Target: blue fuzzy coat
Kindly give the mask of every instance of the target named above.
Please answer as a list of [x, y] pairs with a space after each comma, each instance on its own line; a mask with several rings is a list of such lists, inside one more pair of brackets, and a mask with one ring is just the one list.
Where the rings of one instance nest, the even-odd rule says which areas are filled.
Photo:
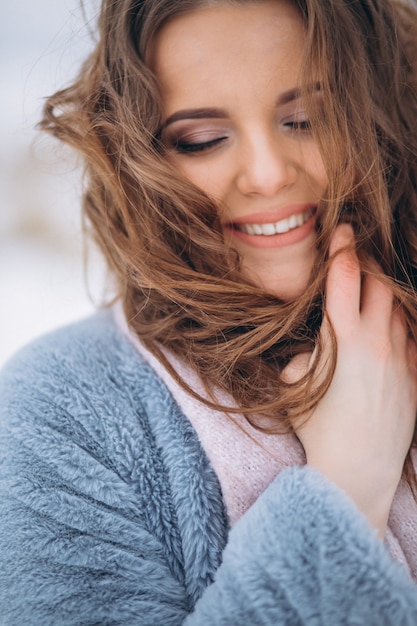
[[230, 532], [219, 483], [192, 428], [159, 378], [115, 326], [109, 313], [105, 312], [41, 339], [15, 356], [0, 375], [1, 478], [0, 569], [0, 624], [7, 626], [179, 625], [196, 626], [248, 625], [393, 626], [417, 626], [417, 588], [345, 495], [315, 471], [300, 467], [283, 471]]

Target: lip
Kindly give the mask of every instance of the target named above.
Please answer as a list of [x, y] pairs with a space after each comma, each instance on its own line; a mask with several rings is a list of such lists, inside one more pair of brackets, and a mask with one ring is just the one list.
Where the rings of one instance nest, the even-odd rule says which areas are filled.
[[[250, 246], [258, 248], [273, 248], [289, 246], [300, 242], [307, 238], [314, 230], [316, 214], [316, 204], [295, 204], [293, 205], [288, 205], [277, 210], [255, 213], [240, 217], [224, 225], [224, 229], [235, 238]], [[299, 226], [285, 233], [266, 236], [264, 235], [251, 235], [235, 228], [236, 225], [253, 224], [264, 224], [277, 222], [299, 213], [305, 212], [310, 210], [312, 211], [312, 216], [301, 226]]]

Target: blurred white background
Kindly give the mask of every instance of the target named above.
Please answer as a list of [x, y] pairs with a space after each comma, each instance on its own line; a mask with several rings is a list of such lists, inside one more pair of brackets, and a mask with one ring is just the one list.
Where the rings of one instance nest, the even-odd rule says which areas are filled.
[[0, 8], [0, 335], [0, 365], [19, 347], [38, 335], [60, 325], [87, 315], [94, 308], [86, 284], [96, 301], [102, 295], [103, 275], [102, 264], [97, 255], [91, 258], [85, 279], [80, 212], [81, 174], [73, 157], [50, 139], [39, 135], [34, 128], [39, 119], [44, 97], [68, 84], [93, 44], [91, 32], [95, 26], [98, 0], [85, 0], [84, 12], [79, 0], [19, 0], [15, 2], [2, 2]]

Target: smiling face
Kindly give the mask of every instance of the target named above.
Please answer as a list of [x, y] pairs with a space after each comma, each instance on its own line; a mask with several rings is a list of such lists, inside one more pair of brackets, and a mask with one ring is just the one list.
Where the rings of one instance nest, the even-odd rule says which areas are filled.
[[289, 301], [300, 295], [307, 284], [315, 257], [315, 210], [327, 185], [327, 177], [319, 151], [310, 131], [307, 115], [301, 99], [299, 79], [305, 34], [301, 18], [291, 4], [284, 0], [267, 0], [238, 6], [226, 3], [193, 11], [175, 18], [162, 27], [154, 40], [151, 53], [151, 65], [159, 82], [163, 109], [162, 138], [168, 160], [182, 173], [217, 203], [227, 242], [239, 251], [246, 276], [272, 294]]

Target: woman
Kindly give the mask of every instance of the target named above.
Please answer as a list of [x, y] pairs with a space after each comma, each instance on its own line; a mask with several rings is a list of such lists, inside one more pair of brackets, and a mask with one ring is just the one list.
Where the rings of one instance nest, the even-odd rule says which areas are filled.
[[112, 309], [41, 340], [17, 355], [2, 372], [2, 609], [4, 624], [415, 624], [417, 620], [417, 511], [412, 453], [417, 402], [415, 268], [417, 257], [416, 8], [387, 0], [142, 1], [103, 0], [98, 44], [73, 86], [48, 99], [42, 126], [85, 154], [87, 177], [84, 210], [117, 281], [120, 302]]

